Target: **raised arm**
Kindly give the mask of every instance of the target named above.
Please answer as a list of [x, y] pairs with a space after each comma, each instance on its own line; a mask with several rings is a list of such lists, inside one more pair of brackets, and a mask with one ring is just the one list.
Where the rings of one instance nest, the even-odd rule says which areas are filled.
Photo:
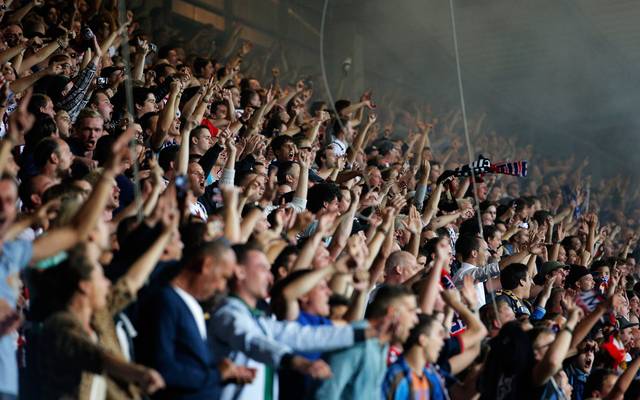
[[68, 39], [64, 38], [62, 39], [58, 39], [51, 42], [44, 47], [33, 53], [25, 58], [24, 59], [18, 71], [19, 74], [44, 61], [51, 56], [54, 52], [60, 48], [66, 48], [68, 45]]
[[112, 154], [105, 166], [102, 174], [89, 197], [72, 220], [69, 225], [54, 229], [34, 241], [32, 260], [36, 262], [54, 255], [69, 248], [86, 239], [105, 209], [107, 201], [115, 183], [115, 177], [120, 171], [122, 158], [128, 153], [128, 143], [136, 134], [142, 132], [139, 124], [131, 124], [129, 128], [115, 141], [112, 147]]
[[325, 214], [318, 219], [318, 226], [316, 230], [303, 247], [295, 261], [292, 267], [292, 271], [300, 269], [310, 268], [317, 249], [321, 244], [324, 237], [331, 227], [335, 218], [335, 214]]
[[239, 243], [241, 234], [240, 223], [240, 216], [237, 207], [239, 193], [239, 189], [234, 186], [223, 186], [222, 190], [224, 205], [223, 212], [224, 224], [224, 235], [232, 244]]
[[142, 45], [138, 47], [138, 51], [135, 56], [134, 69], [133, 67], [132, 76], [133, 80], [138, 81], [144, 81], [144, 69], [146, 57], [149, 52], [149, 46], [147, 41], [144, 41]]
[[440, 201], [442, 192], [444, 188], [444, 182], [441, 182], [436, 185], [435, 189], [429, 198], [422, 214], [422, 222], [425, 226], [430, 224], [438, 209], [438, 205]]
[[[151, 145], [153, 149], [160, 149], [170, 129], [171, 125], [176, 117], [176, 112], [177, 100], [179, 93], [181, 90], [181, 81], [175, 80], [170, 83], [170, 91], [168, 100], [160, 114], [156, 130], [152, 135], [151, 140]], [[188, 142], [187, 144], [186, 143], [188, 149]]]
[[334, 266], [329, 266], [327, 267], [318, 269], [310, 270], [310, 272], [306, 273], [292, 281], [283, 288], [282, 294], [284, 302], [285, 310], [283, 310], [284, 314], [278, 317], [285, 320], [294, 321], [298, 319], [300, 309], [298, 302], [299, 299], [310, 291], [319, 283], [323, 280], [329, 279], [335, 271]]
[[354, 140], [352, 146], [352, 150], [349, 154], [347, 160], [349, 164], [353, 163], [364, 142], [368, 132], [375, 122], [376, 122], [377, 118], [375, 113], [370, 113], [367, 119], [367, 121], [363, 128], [359, 131]]
[[332, 238], [329, 248], [330, 254], [335, 260], [344, 248], [348, 239], [351, 235], [355, 214], [359, 205], [360, 195], [360, 190], [353, 190], [351, 193], [352, 200], [351, 201], [350, 207], [345, 214], [341, 216], [341, 222], [335, 234]]
[[582, 317], [582, 311], [573, 304], [569, 312], [568, 320], [565, 325], [556, 335], [555, 341], [551, 344], [542, 360], [535, 365], [532, 372], [532, 382], [535, 387], [541, 386], [547, 382], [561, 367], [571, 344], [571, 340], [577, 323]]

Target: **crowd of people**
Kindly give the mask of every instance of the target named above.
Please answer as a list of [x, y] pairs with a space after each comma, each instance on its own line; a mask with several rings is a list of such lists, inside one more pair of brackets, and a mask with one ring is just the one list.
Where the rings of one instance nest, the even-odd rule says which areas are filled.
[[548, 160], [531, 146], [488, 130], [487, 115], [471, 116], [469, 134], [478, 159], [469, 161], [460, 112], [447, 105], [427, 105], [418, 100], [387, 97], [378, 106], [369, 90], [355, 100], [327, 101], [327, 95], [244, 39], [240, 25], [214, 48], [209, 26], [189, 41], [176, 41], [170, 26], [157, 23], [167, 10], [119, 12], [117, 1], [0, 0], [0, 239], [0, 399], [464, 399], [634, 399], [640, 397], [640, 269], [636, 268], [640, 193], [626, 176], [592, 181], [584, 159]]

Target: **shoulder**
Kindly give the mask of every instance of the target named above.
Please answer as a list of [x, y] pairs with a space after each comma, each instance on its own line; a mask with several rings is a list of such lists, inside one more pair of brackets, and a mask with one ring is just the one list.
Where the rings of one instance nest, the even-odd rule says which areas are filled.
[[33, 246], [33, 242], [28, 240], [24, 240], [16, 239], [18, 240], [7, 241], [2, 244], [2, 256], [12, 257], [27, 256], [31, 257]]
[[251, 316], [248, 313], [248, 311], [242, 302], [232, 297], [228, 297], [221, 301], [220, 305], [214, 310], [212, 316], [213, 316], [212, 321], [216, 321], [211, 325], [216, 325], [216, 322], [221, 322], [223, 323], [236, 321], [238, 318], [242, 319], [246, 315]]

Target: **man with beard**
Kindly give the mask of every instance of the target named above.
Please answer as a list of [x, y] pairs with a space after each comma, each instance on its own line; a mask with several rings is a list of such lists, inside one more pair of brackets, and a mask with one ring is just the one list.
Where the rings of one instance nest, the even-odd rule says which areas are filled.
[[329, 144], [328, 146], [318, 152], [315, 159], [318, 166], [317, 175], [319, 175], [323, 180], [327, 180], [338, 166], [338, 157], [337, 157], [334, 144]]
[[[166, 389], [157, 394], [160, 399], [210, 399], [219, 398], [221, 382], [226, 379], [239, 379], [248, 383], [253, 377], [253, 372], [246, 368], [233, 366], [224, 360], [216, 363], [208, 346], [209, 342], [204, 312], [199, 303], [225, 291], [227, 284], [227, 280], [231, 278], [236, 267], [236, 256], [225, 239], [218, 239], [201, 245], [183, 259], [181, 270], [171, 283], [158, 288], [141, 301], [136, 347], [139, 359], [146, 365], [152, 366], [161, 374], [166, 383]], [[227, 367], [219, 369], [219, 365]]]
[[66, 178], [70, 176], [74, 156], [68, 144], [63, 139], [51, 137], [40, 141], [36, 147], [34, 153], [34, 158], [35, 164], [41, 175], [43, 175], [53, 180], [58, 180]]

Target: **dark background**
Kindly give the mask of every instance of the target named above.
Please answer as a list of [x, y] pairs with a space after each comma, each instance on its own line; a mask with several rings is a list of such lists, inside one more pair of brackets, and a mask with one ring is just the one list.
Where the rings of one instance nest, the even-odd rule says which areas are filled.
[[[557, 159], [574, 156], [591, 160], [589, 171], [595, 175], [635, 174], [640, 167], [638, 130], [640, 126], [639, 104], [640, 26], [640, 2], [628, 0], [535, 0], [454, 0], [467, 109], [470, 115], [488, 113], [487, 128], [520, 138], [519, 143], [533, 143], [538, 151]], [[332, 94], [335, 98], [339, 92], [342, 62], [347, 57], [352, 58], [352, 67], [341, 94], [355, 98], [367, 87], [372, 87], [378, 95], [393, 93], [398, 97], [427, 100], [437, 108], [460, 107], [448, 0], [329, 0], [325, 23], [325, 59], [320, 59], [320, 26], [324, 0], [173, 0], [163, 2], [184, 18], [212, 23], [225, 34], [234, 23], [245, 26], [245, 37], [256, 42], [258, 51], [283, 42], [290, 63], [302, 74], [313, 75], [317, 96], [327, 96], [320, 75], [320, 65], [324, 62]], [[203, 9], [220, 17], [220, 21], [206, 20]], [[198, 6], [186, 13], [177, 3]]]

